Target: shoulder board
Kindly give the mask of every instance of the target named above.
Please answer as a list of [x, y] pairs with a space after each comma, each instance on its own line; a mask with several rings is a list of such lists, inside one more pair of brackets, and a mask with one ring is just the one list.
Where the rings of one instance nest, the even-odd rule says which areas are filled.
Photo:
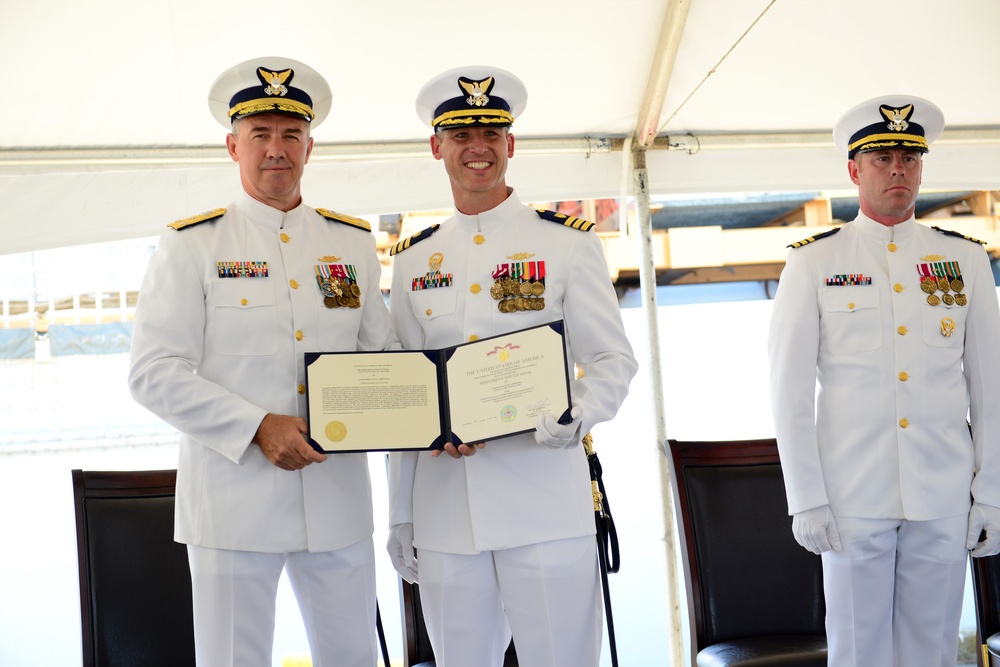
[[390, 248], [390, 256], [394, 255], [421, 241], [429, 237], [439, 229], [440, 224], [435, 224], [399, 242]]
[[347, 224], [367, 231], [371, 231], [370, 225], [366, 220], [322, 208], [317, 208], [316, 211], [323, 217], [329, 220]]
[[932, 226], [932, 230], [933, 229], [941, 233], [946, 235], [964, 239], [981, 245], [985, 245], [985, 242], [980, 240], [960, 233], [955, 231], [943, 229], [936, 226]]
[[580, 218], [567, 215], [548, 210], [540, 209], [535, 211], [542, 219], [553, 222], [559, 223], [565, 226], [582, 231], [589, 231], [594, 227], [594, 223]]
[[180, 230], [208, 221], [214, 220], [225, 214], [226, 208], [218, 208], [213, 210], [189, 217], [169, 224], [168, 227], [172, 228], [176, 230]]
[[799, 248], [819, 240], [830, 236], [840, 231], [840, 227], [825, 232], [790, 244], [786, 247], [794, 249]]

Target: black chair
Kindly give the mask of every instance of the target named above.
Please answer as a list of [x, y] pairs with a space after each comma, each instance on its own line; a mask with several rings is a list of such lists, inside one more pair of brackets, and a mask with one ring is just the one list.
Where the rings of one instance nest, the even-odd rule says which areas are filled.
[[981, 558], [970, 558], [977, 619], [977, 633], [980, 649], [977, 655], [977, 663], [979, 667], [989, 667], [1000, 665], [1000, 555]]
[[83, 667], [194, 667], [195, 660], [190, 577], [186, 547], [173, 542], [175, 471], [100, 472], [72, 470], [76, 514], [83, 653]]
[[697, 667], [819, 667], [828, 664], [821, 559], [798, 545], [792, 535], [776, 442], [772, 439], [729, 442], [669, 442], [672, 458], [671, 476], [682, 533], [680, 540], [691, 626], [691, 645]]
[[[435, 659], [423, 618], [423, 614], [419, 596], [419, 585], [409, 583], [400, 578], [401, 593], [402, 619], [404, 638], [404, 667], [435, 667]], [[513, 640], [505, 652], [504, 667], [518, 667]]]

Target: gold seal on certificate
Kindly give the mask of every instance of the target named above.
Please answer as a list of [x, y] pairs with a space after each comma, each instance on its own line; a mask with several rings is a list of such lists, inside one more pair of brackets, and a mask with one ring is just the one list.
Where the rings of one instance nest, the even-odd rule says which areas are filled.
[[329, 440], [333, 442], [340, 442], [346, 437], [347, 433], [346, 425], [340, 421], [335, 420], [328, 423], [324, 429], [324, 433]]
[[[348, 452], [441, 449], [445, 443], [477, 443], [533, 431], [539, 415], [567, 416], [571, 407], [568, 373], [562, 320], [437, 350], [309, 353], [305, 355], [309, 442], [323, 452]], [[515, 308], [513, 300], [503, 300], [499, 307]], [[520, 297], [530, 303], [537, 299]]]

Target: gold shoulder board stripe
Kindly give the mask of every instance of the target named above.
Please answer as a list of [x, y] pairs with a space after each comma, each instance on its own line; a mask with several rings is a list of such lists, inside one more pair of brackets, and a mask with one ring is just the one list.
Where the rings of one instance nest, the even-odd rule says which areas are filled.
[[367, 231], [371, 231], [371, 227], [369, 223], [363, 219], [351, 216], [326, 209], [320, 208], [315, 209], [320, 215], [329, 220], [347, 224]]
[[937, 226], [932, 226], [932, 230], [933, 229], [937, 231], [946, 235], [964, 239], [981, 245], [985, 245], [985, 242], [980, 240], [960, 233], [955, 231], [951, 230], [944, 229]]
[[218, 208], [213, 210], [189, 217], [169, 224], [168, 227], [172, 228], [176, 230], [181, 230], [198, 224], [204, 222], [213, 220], [218, 218], [225, 214], [226, 208]]
[[542, 219], [561, 224], [568, 227], [582, 231], [589, 231], [594, 227], [594, 223], [583, 219], [543, 209], [539, 209], [535, 211]]
[[429, 237], [438, 230], [441, 224], [435, 224], [395, 244], [390, 250], [390, 256], [394, 255], [405, 250], [414, 244]]
[[840, 231], [840, 227], [825, 232], [790, 244], [786, 247], [794, 249], [799, 248], [819, 240], [830, 236]]

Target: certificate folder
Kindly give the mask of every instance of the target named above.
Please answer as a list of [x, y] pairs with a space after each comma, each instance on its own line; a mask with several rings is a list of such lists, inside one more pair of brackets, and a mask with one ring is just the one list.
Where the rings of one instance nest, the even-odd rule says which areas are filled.
[[445, 443], [477, 443], [533, 431], [539, 414], [556, 414], [560, 423], [569, 423], [571, 406], [563, 321], [555, 322], [437, 350], [403, 351], [306, 353], [305, 362], [309, 430], [308, 439], [314, 448], [327, 453], [344, 452], [442, 449]]

